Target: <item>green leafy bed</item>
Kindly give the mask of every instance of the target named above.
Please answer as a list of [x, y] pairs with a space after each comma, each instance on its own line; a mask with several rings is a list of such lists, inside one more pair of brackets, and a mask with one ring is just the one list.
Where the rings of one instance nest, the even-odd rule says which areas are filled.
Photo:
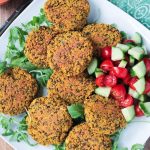
[[[25, 24], [24, 25], [23, 23], [21, 27], [14, 27], [10, 29], [10, 33], [8, 42], [7, 49], [4, 60], [0, 62], [0, 75], [4, 73], [8, 68], [13, 67], [19, 67], [26, 70], [34, 76], [37, 80], [39, 84], [39, 86], [43, 86], [42, 87], [46, 86], [47, 82], [50, 77], [52, 73], [52, 70], [48, 68], [46, 69], [40, 68], [40, 69], [36, 67], [28, 61], [24, 54], [24, 47], [27, 34], [32, 30], [37, 28], [42, 25], [46, 26], [50, 26], [53, 24], [49, 22], [48, 22], [43, 11], [43, 9], [41, 9], [39, 16], [34, 16], [32, 20]], [[27, 133], [27, 129], [28, 127], [25, 120], [26, 116], [26, 113], [21, 121], [12, 117], [7, 117], [3, 115], [0, 115], [0, 124], [3, 129], [3, 131], [2, 135], [10, 137], [10, 140], [19, 142], [23, 141], [27, 143], [32, 146], [38, 145], [36, 143], [32, 143], [30, 142], [30, 138]], [[82, 105], [80, 104], [74, 104], [70, 106], [68, 106], [68, 111], [73, 119], [75, 124], [80, 124], [78, 123], [84, 122], [84, 109]], [[118, 144], [119, 136], [121, 131], [119, 131], [119, 132], [112, 136], [113, 144], [112, 150], [129, 150], [126, 148], [118, 149]], [[136, 144], [132, 146], [132, 150], [142, 150], [144, 149], [143, 145], [137, 144]], [[55, 150], [65, 150], [65, 143], [64, 143], [60, 145], [55, 145]]]

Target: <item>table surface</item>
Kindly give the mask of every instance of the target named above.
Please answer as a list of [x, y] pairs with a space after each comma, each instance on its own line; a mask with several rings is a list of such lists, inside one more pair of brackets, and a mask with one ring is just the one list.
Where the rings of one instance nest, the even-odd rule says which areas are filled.
[[[27, 0], [11, 0], [9, 3], [2, 6], [0, 6], [0, 27], [2, 26], [9, 17], [15, 10], [17, 8], [24, 2]], [[0, 150], [13, 150], [10, 146], [1, 139], [0, 140]]]

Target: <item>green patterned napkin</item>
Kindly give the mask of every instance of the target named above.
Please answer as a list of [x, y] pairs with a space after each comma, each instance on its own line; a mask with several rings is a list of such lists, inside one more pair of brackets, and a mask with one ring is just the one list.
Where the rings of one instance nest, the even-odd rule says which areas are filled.
[[111, 2], [122, 9], [126, 12], [132, 16], [144, 25], [149, 29], [150, 29], [150, 0], [108, 0]]

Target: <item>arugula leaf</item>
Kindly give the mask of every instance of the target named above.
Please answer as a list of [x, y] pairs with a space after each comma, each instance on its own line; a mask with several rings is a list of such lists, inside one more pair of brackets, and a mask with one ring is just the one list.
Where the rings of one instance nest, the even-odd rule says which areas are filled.
[[144, 150], [144, 146], [141, 144], [134, 144], [131, 149], [132, 150]]
[[0, 62], [0, 75], [1, 75], [8, 69], [7, 62], [5, 60], [4, 62]]
[[65, 150], [65, 143], [58, 145], [54, 145], [55, 149], [56, 150]]
[[78, 103], [79, 104], [72, 104], [72, 105], [67, 107], [68, 109], [69, 114], [70, 114], [73, 119], [81, 118], [84, 119], [84, 109], [83, 105]]

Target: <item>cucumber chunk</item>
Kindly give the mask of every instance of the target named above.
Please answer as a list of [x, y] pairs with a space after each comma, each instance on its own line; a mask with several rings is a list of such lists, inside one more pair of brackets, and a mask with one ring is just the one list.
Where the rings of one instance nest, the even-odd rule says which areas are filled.
[[89, 65], [87, 69], [89, 75], [92, 75], [95, 71], [95, 70], [98, 66], [98, 60], [95, 58], [94, 58]]
[[148, 53], [147, 49], [145, 45], [142, 45], [143, 50], [145, 51], [145, 55], [149, 54]]
[[138, 47], [130, 48], [132, 49], [128, 50], [128, 54], [132, 56], [134, 58], [138, 60], [141, 60], [143, 57], [145, 53], [145, 50], [144, 52], [143, 48], [136, 46]]
[[105, 73], [101, 70], [103, 69], [96, 68], [95, 72], [95, 76], [96, 78], [99, 77], [99, 76], [104, 74]]
[[127, 122], [129, 122], [133, 120], [135, 116], [135, 112], [134, 105], [130, 106], [121, 110], [124, 117]]
[[143, 112], [144, 112], [145, 116], [150, 116], [150, 102], [146, 102], [144, 103], [140, 103], [140, 107]]
[[124, 59], [124, 55], [123, 51], [119, 48], [115, 47], [112, 47], [112, 53], [111, 60], [115, 61]]
[[134, 82], [134, 86], [136, 90], [140, 95], [143, 94], [144, 90], [145, 90], [145, 86], [146, 82], [145, 83], [145, 78], [143, 78], [139, 79], [135, 84]]
[[95, 89], [95, 93], [101, 96], [108, 98], [110, 94], [111, 90], [111, 87], [99, 87]]
[[133, 66], [135, 62], [135, 59], [131, 56], [129, 56], [129, 62], [130, 66]]
[[138, 101], [145, 102], [147, 97], [146, 95], [140, 95], [141, 96], [137, 99], [140, 100]]
[[120, 48], [125, 54], [130, 48], [130, 46], [123, 44], [118, 43], [116, 47]]
[[131, 95], [133, 98], [138, 99], [140, 95], [139, 94], [138, 92], [130, 88], [129, 89], [129, 93], [128, 91], [129, 95]]
[[138, 78], [141, 78], [145, 76], [146, 74], [146, 67], [144, 62], [142, 61], [140, 62], [132, 68], [132, 69]]
[[127, 64], [127, 61], [123, 60], [122, 60], [119, 65], [118, 67], [125, 68]]
[[140, 33], [136, 32], [132, 37], [131, 39], [138, 45], [141, 45], [142, 43], [142, 35], [141, 37]]

